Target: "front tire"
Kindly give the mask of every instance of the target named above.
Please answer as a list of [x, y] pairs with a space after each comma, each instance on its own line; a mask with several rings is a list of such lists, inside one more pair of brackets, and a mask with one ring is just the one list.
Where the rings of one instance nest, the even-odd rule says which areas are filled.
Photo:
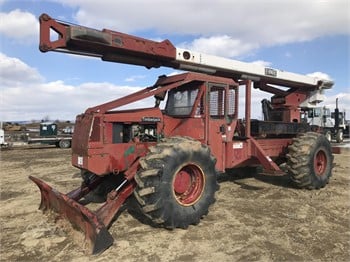
[[298, 137], [293, 139], [293, 143], [288, 148], [289, 153], [287, 155], [287, 169], [292, 180], [298, 188], [317, 189], [323, 188], [328, 182], [332, 174], [333, 162], [333, 157], [330, 143], [324, 135], [312, 132], [308, 132]]
[[151, 219], [154, 223], [167, 228], [186, 228], [192, 224], [198, 224], [202, 216], [207, 215], [209, 206], [215, 201], [214, 195], [218, 187], [216, 178], [215, 165], [215, 159], [211, 156], [209, 148], [203, 145], [198, 141], [188, 138], [176, 137], [164, 139], [164, 140], [155, 146], [150, 148], [150, 152], [140, 160], [141, 167], [135, 176], [137, 184], [134, 195], [144, 215]]

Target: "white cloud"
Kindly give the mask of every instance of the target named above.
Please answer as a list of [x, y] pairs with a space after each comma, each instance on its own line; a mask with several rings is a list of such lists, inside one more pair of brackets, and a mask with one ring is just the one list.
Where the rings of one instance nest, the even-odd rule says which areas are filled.
[[258, 48], [257, 44], [245, 43], [238, 39], [235, 39], [227, 35], [223, 35], [219, 36], [203, 37], [196, 39], [190, 43], [182, 43], [179, 47], [191, 50], [219, 56], [228, 57], [235, 57], [246, 53], [254, 49]]
[[331, 110], [334, 110], [336, 107], [336, 100], [338, 97], [338, 107], [340, 111], [346, 111], [346, 119], [349, 119], [350, 111], [350, 88], [347, 88], [348, 93], [340, 93], [330, 96], [328, 96], [322, 105], [324, 105], [327, 107], [331, 108]]
[[17, 9], [7, 13], [0, 12], [0, 33], [10, 38], [23, 41], [26, 43], [34, 41], [37, 41], [39, 33], [39, 24], [37, 18], [32, 14], [28, 12]]
[[313, 77], [326, 80], [333, 81], [333, 80], [328, 74], [321, 72], [315, 72], [307, 74], [307, 76]]
[[[113, 98], [118, 98], [139, 90], [142, 87], [122, 86], [116, 85], [106, 82], [99, 83], [93, 82], [88, 82], [73, 86], [67, 84], [61, 80], [46, 82], [42, 76], [34, 69], [19, 59], [0, 54], [0, 81], [2, 85], [0, 108], [0, 120], [4, 121], [25, 120], [39, 119], [48, 116], [53, 120], [59, 119], [64, 120], [74, 120], [76, 115], [84, 112], [87, 108], [110, 101]], [[261, 107], [260, 103], [261, 99], [269, 97], [269, 94], [257, 90], [253, 90], [252, 96], [253, 118], [261, 118]], [[149, 107], [154, 105], [153, 96], [152, 98], [140, 101], [128, 107]], [[240, 116], [244, 118], [244, 89], [241, 93], [240, 108]], [[181, 72], [177, 71], [173, 71], [168, 75], [175, 75]], [[256, 61], [261, 64], [268, 63], [263, 61]]]
[[144, 75], [135, 75], [127, 77], [124, 81], [127, 82], [132, 82], [143, 79], [147, 76]]
[[[264, 98], [269, 100], [271, 98], [272, 94], [262, 91], [261, 90], [252, 88], [251, 97], [251, 119], [256, 119], [263, 120], [262, 111], [262, 107], [261, 102]], [[245, 87], [241, 85], [239, 92], [239, 118], [243, 119], [244, 117], [245, 119], [245, 100], [246, 102], [245, 95]]]
[[172, 76], [177, 75], [183, 73], [182, 71], [173, 71], [169, 73], [168, 72], [167, 76]]
[[[350, 24], [350, 16], [348, 12], [350, 8], [350, 2], [346, 0], [311, 0], [307, 1], [301, 0], [250, 0], [246, 1], [236, 0], [219, 0], [215, 1], [203, 0], [174, 1], [170, 0], [149, 0], [146, 5], [144, 0], [104, 0], [96, 6], [96, 0], [51, 0], [74, 8], [75, 23], [99, 29], [106, 28], [122, 32], [137, 33], [143, 30], [147, 31], [153, 30], [159, 33], [188, 35], [196, 38], [192, 42], [178, 43], [177, 45], [210, 54], [228, 57], [235, 57], [252, 52], [259, 48], [289, 43], [312, 40], [318, 37], [341, 34], [350, 34], [349, 26], [344, 26]], [[7, 13], [0, 13], [0, 33], [15, 39], [37, 39], [38, 33], [38, 22], [33, 14], [17, 9]]]
[[323, 36], [341, 34], [350, 34], [349, 27], [344, 26], [350, 24], [350, 17], [348, 11], [350, 7], [350, 2], [346, 0], [311, 0], [307, 1], [301, 0], [250, 0], [246, 1], [236, 0], [218, 0], [214, 2], [207, 0], [189, 0], [185, 1], [159, 0], [148, 1], [146, 5], [144, 0], [106, 0], [97, 5], [95, 0], [55, 0], [73, 7], [77, 10], [75, 16], [77, 23], [96, 28], [107, 28], [123, 32], [138, 32], [144, 30], [154, 30], [160, 33], [190, 35], [198, 37], [194, 41], [185, 45], [211, 54], [222, 55], [231, 57], [247, 53], [259, 47], [311, 40]]
[[[53, 120], [59, 119], [62, 120], [74, 120], [76, 115], [82, 113], [88, 108], [107, 102], [114, 98], [119, 98], [141, 89], [139, 87], [121, 86], [115, 85], [108, 83], [86, 83], [75, 86], [68, 85], [61, 81], [53, 81], [55, 82], [42, 83], [38, 85], [30, 85], [14, 88], [3, 88], [2, 93], [2, 100], [0, 103], [0, 120], [5, 121], [26, 120], [30, 120], [34, 119], [39, 120], [47, 115]], [[144, 100], [137, 103], [134, 107], [149, 107], [153, 105], [150, 100]]]
[[[96, 83], [90, 82], [77, 85], [69, 85], [61, 80], [47, 82], [36, 70], [17, 58], [9, 57], [0, 53], [0, 81], [1, 85], [0, 116], [1, 121], [29, 120], [42, 118], [48, 116], [53, 120], [57, 119], [68, 120], [74, 120], [76, 115], [84, 112], [87, 108], [110, 101], [111, 99], [121, 97], [133, 92], [140, 90], [140, 87], [125, 86], [120, 86], [105, 82], [101, 83]], [[152, 106], [150, 100], [138, 102], [135, 106], [142, 107]]]
[[2, 53], [0, 53], [0, 67], [1, 85], [11, 87], [17, 87], [25, 85], [29, 83], [32, 84], [40, 83], [44, 79], [38, 72], [35, 68], [30, 67], [18, 58], [9, 57]]
[[273, 64], [270, 62], [261, 60], [258, 60], [250, 62], [252, 64], [264, 67], [269, 67]]

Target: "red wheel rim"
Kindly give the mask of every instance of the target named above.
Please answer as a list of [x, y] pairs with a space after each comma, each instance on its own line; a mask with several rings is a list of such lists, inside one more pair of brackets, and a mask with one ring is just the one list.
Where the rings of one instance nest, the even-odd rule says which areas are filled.
[[319, 150], [316, 154], [314, 158], [314, 168], [316, 175], [321, 176], [323, 175], [327, 167], [327, 157], [324, 151], [323, 150]]
[[173, 192], [176, 199], [180, 204], [184, 206], [188, 206], [192, 205], [197, 202], [200, 198], [202, 194], [204, 188], [205, 182], [205, 178], [202, 170], [197, 166], [193, 164], [189, 164], [181, 168], [176, 174], [173, 181]]

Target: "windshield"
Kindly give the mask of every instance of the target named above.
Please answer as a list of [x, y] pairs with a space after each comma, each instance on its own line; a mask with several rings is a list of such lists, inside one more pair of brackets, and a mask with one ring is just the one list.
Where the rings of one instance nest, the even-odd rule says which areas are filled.
[[177, 116], [187, 116], [191, 113], [193, 106], [194, 103], [198, 93], [198, 89], [189, 89], [183, 90], [179, 89], [175, 89], [168, 92], [168, 99], [166, 107], [166, 112], [168, 115]]

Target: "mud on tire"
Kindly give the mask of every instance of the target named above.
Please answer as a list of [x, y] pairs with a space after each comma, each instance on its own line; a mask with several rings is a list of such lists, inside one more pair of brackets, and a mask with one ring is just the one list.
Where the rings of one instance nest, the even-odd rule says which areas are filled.
[[312, 132], [308, 132], [298, 137], [293, 139], [293, 143], [288, 147], [287, 162], [287, 168], [288, 172], [296, 186], [300, 188], [315, 189], [323, 188], [327, 184], [332, 173], [333, 163], [333, 157], [330, 143], [324, 135]]
[[134, 195], [144, 215], [151, 219], [156, 225], [163, 226], [167, 228], [186, 228], [192, 224], [198, 224], [202, 216], [207, 215], [209, 206], [215, 201], [214, 195], [218, 187], [216, 178], [215, 165], [216, 161], [211, 155], [208, 147], [193, 139], [181, 137], [166, 138], [155, 146], [150, 148], [150, 152], [140, 160], [140, 169], [135, 176], [137, 186], [134, 192]]

